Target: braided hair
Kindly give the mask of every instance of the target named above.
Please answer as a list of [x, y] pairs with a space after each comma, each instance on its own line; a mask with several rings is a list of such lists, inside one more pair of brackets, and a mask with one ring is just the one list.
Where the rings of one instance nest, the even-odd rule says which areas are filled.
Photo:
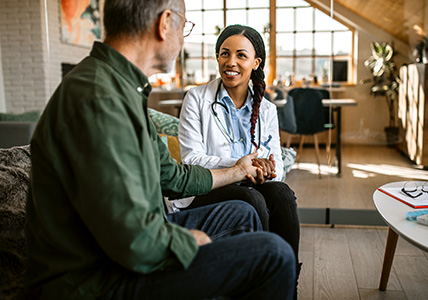
[[251, 42], [255, 50], [256, 57], [261, 59], [259, 66], [254, 70], [252, 70], [251, 77], [254, 92], [253, 99], [251, 119], [250, 118], [251, 126], [250, 132], [251, 134], [251, 143], [257, 148], [259, 147], [255, 141], [255, 129], [259, 114], [259, 110], [262, 99], [265, 93], [266, 85], [264, 80], [265, 78], [264, 70], [266, 55], [265, 46], [262, 38], [258, 31], [250, 27], [241, 25], [230, 25], [223, 30], [219, 36], [216, 43], [216, 56], [218, 60], [220, 47], [227, 38], [234, 35], [243, 35]]

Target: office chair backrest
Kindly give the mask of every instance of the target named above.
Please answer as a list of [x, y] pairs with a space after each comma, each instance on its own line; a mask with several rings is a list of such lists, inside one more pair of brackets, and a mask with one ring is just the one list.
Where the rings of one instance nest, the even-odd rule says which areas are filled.
[[313, 134], [324, 131], [324, 110], [322, 102], [322, 99], [326, 96], [322, 90], [309, 88], [294, 88], [287, 94], [293, 98], [294, 109], [297, 127], [296, 134]]

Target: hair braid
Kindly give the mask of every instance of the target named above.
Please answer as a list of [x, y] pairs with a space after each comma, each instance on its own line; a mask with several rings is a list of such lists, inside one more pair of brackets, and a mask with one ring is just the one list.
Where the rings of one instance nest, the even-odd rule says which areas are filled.
[[252, 112], [250, 121], [251, 125], [250, 131], [251, 137], [251, 142], [257, 149], [259, 145], [255, 141], [255, 128], [258, 120], [259, 114], [260, 105], [265, 92], [266, 85], [264, 79], [265, 78], [264, 73], [261, 69], [256, 69], [258, 70], [253, 70], [251, 75], [251, 79], [253, 83], [253, 89], [254, 93], [253, 97]]

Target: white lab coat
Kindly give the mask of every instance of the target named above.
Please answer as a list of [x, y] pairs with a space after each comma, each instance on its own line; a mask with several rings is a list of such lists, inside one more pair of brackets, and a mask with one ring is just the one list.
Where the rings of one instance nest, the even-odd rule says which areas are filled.
[[[238, 159], [230, 158], [231, 152], [231, 148], [230, 141], [222, 129], [212, 111], [212, 106], [220, 79], [218, 78], [205, 85], [200, 86], [190, 89], [184, 99], [181, 111], [178, 134], [180, 145], [182, 164], [200, 165], [210, 169], [225, 168], [233, 166]], [[283, 176], [283, 163], [281, 155], [277, 110], [274, 104], [263, 98], [260, 108], [260, 122], [257, 122], [255, 130], [255, 140], [257, 144], [259, 140], [259, 126], [261, 126], [261, 143], [266, 142], [271, 134], [272, 138], [269, 143], [270, 153], [274, 154], [277, 176], [274, 180], [280, 181]], [[219, 105], [214, 106], [222, 123], [227, 124], [227, 116], [224, 109]], [[265, 150], [263, 155], [258, 157], [268, 158], [268, 154]]]

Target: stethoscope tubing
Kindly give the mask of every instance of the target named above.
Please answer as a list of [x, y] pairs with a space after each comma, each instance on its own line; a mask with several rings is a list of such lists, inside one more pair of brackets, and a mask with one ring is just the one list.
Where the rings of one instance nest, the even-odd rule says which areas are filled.
[[[225, 104], [218, 101], [218, 97], [222, 82], [220, 79], [215, 96], [214, 101], [211, 105], [211, 109], [214, 116], [217, 120], [217, 123], [220, 124], [220, 131], [222, 131], [223, 135], [233, 143], [236, 142], [233, 128], [228, 107]], [[232, 136], [229, 133], [221, 121], [214, 107], [216, 104], [220, 105], [224, 109], [229, 120], [230, 126], [231, 126]], [[260, 148], [261, 142], [261, 128], [260, 119], [260, 115], [259, 113], [258, 119], [259, 139], [257, 148]]]

